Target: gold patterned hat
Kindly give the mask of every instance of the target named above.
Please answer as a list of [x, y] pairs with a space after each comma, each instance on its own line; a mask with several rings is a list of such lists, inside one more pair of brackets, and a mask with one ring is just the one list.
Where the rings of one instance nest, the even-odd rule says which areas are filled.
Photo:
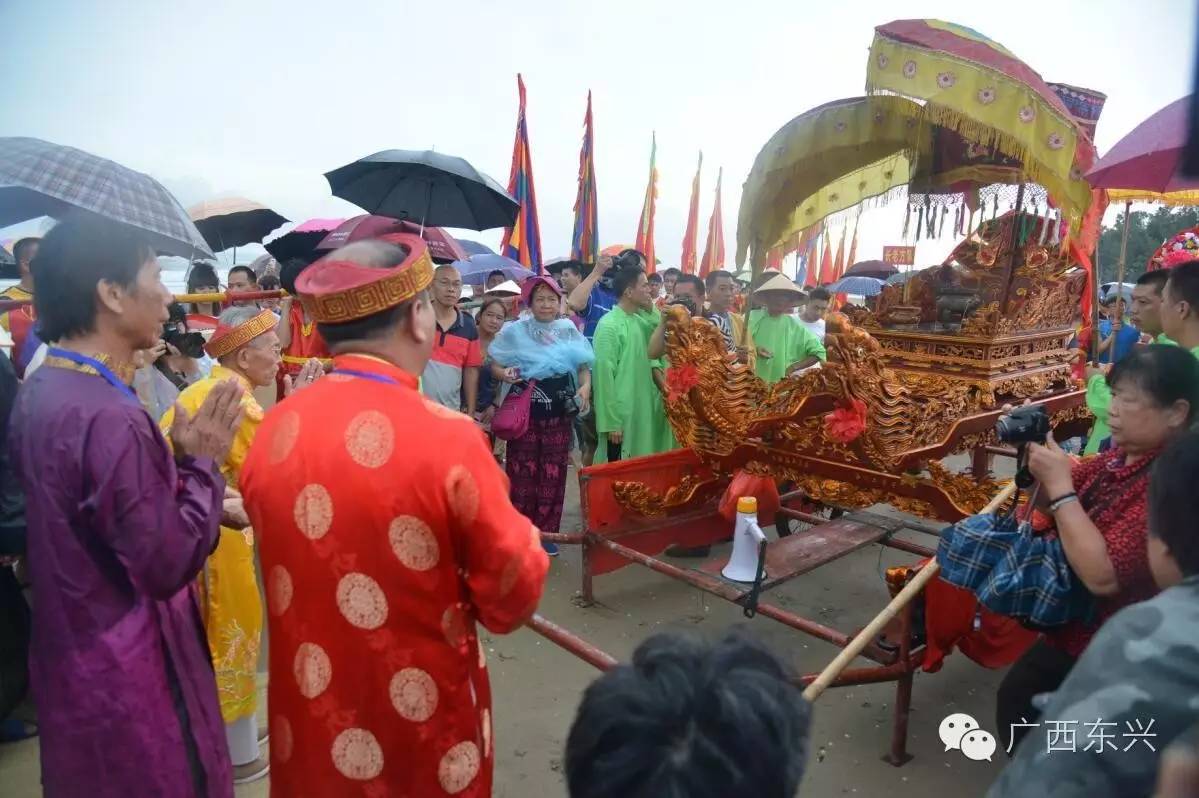
[[409, 253], [402, 263], [392, 268], [375, 268], [348, 261], [338, 260], [332, 255], [318, 261], [303, 271], [296, 280], [297, 294], [310, 315], [319, 323], [336, 324], [350, 322], [385, 311], [413, 298], [432, 283], [434, 266], [425, 243], [418, 235], [402, 234], [383, 235], [378, 240], [399, 246]]
[[205, 345], [205, 351], [212, 357], [218, 359], [247, 344], [258, 336], [276, 329], [279, 320], [271, 310], [264, 310], [245, 322], [235, 326], [219, 324], [210, 339]]

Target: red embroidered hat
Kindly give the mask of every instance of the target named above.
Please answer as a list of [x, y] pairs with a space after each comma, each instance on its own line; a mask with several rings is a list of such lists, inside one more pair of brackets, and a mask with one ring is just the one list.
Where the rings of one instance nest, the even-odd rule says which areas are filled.
[[376, 268], [349, 261], [335, 259], [336, 252], [318, 261], [303, 271], [295, 281], [297, 294], [311, 316], [319, 323], [337, 324], [353, 321], [385, 311], [413, 298], [432, 283], [434, 266], [425, 243], [419, 236], [410, 234], [391, 234], [375, 240], [394, 244], [406, 250], [408, 255], [403, 262], [392, 268]]

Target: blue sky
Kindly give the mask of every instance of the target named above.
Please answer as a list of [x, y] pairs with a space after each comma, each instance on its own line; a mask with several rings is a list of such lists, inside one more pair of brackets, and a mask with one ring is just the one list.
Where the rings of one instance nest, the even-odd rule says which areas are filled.
[[[0, 135], [30, 135], [92, 151], [158, 177], [186, 204], [214, 196], [241, 194], [270, 205], [292, 219], [355, 215], [356, 208], [330, 196], [323, 172], [382, 148], [431, 149], [463, 156], [503, 184], [507, 182], [516, 110], [516, 72], [524, 73], [545, 256], [564, 255], [569, 247], [582, 121], [588, 88], [594, 95], [601, 244], [632, 242], [644, 192], [651, 133], [657, 131], [660, 186], [657, 245], [661, 260], [678, 261], [697, 151], [704, 150], [700, 243], [711, 209], [717, 167], [723, 166], [726, 248], [732, 261], [740, 186], [761, 145], [785, 121], [822, 102], [861, 94], [873, 26], [898, 18], [935, 17], [967, 25], [1002, 43], [1047, 78], [1099, 89], [1110, 96], [1096, 138], [1101, 153], [1148, 114], [1190, 91], [1195, 35], [1194, 2], [876, 2], [799, 3], [777, 0], [576, 3], [566, 0], [320, 3], [211, 0], [207, 2], [0, 0]], [[901, 213], [893, 207], [864, 214], [858, 258], [879, 257], [883, 244], [900, 242]], [[921, 244], [920, 263], [943, 257], [947, 243]], [[474, 236], [494, 247], [501, 233], [491, 230]]]

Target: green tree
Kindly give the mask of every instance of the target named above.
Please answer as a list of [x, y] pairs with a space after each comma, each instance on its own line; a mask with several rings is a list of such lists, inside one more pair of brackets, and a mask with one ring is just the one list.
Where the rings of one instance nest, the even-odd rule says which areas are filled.
[[[1183, 230], [1199, 224], [1199, 208], [1179, 208], [1159, 207], [1151, 212], [1132, 212], [1126, 253], [1125, 282], [1134, 282], [1145, 270], [1149, 257], [1166, 240]], [[1124, 216], [1121, 212], [1114, 225], [1103, 229], [1099, 243], [1100, 283], [1116, 281]]]

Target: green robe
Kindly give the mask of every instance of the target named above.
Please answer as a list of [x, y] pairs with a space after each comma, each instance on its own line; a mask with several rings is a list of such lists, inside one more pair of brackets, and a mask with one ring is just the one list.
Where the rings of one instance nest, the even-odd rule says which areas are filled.
[[[1095, 420], [1084, 449], [1084, 456], [1097, 453], [1102, 442], [1110, 437], [1110, 430], [1107, 424], [1112, 394], [1104, 374], [1095, 374], [1088, 380], [1086, 388], [1086, 403]], [[1176, 346], [1177, 344], [1161, 333], [1155, 340], [1155, 344]], [[1199, 346], [1190, 350], [1199, 360]]]
[[593, 341], [595, 360], [593, 375], [596, 428], [599, 440], [594, 463], [607, 462], [607, 433], [617, 431], [623, 432], [621, 459], [652, 454], [676, 448], [673, 434], [665, 415], [661, 394], [653, 380], [652, 368], [662, 367], [661, 360], [651, 360], [647, 353], [650, 337], [661, 319], [656, 309], [631, 315], [618, 306], [604, 315], [597, 325]]
[[773, 355], [768, 358], [757, 356], [755, 366], [755, 373], [768, 384], [773, 384], [784, 378], [792, 365], [813, 356], [824, 362], [827, 358], [826, 350], [819, 338], [805, 328], [791, 315], [770, 316], [765, 309], [754, 309], [749, 316], [748, 327], [755, 346], [770, 351]]

